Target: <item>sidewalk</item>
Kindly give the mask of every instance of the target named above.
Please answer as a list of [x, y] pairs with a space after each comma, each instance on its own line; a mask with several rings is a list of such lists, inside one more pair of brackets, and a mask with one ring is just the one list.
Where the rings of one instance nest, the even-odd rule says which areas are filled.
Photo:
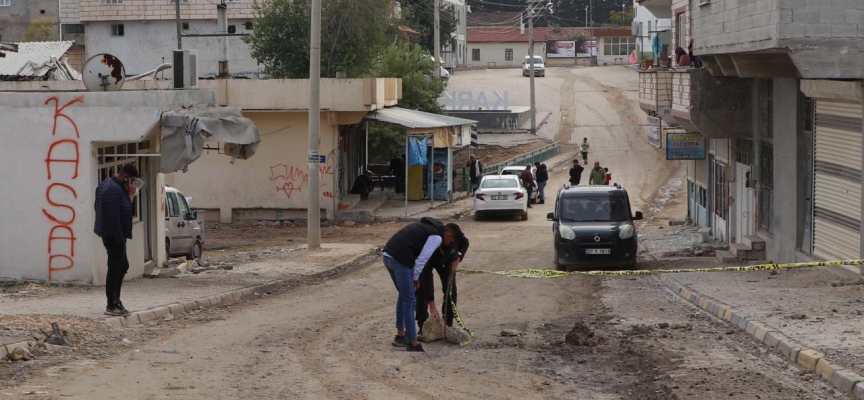
[[[161, 307], [220, 295], [230, 292], [286, 280], [326, 274], [375, 251], [377, 246], [362, 244], [323, 243], [321, 251], [308, 251], [302, 246], [287, 252], [258, 258], [232, 266], [232, 270], [218, 269], [195, 275], [187, 274], [172, 278], [141, 278], [123, 283], [122, 302], [132, 312], [156, 309]], [[30, 290], [26, 296], [0, 296], [0, 315], [15, 315], [38, 314], [63, 315], [104, 320], [109, 318], [103, 314], [105, 307], [104, 287], [45, 287], [40, 290]]]
[[[665, 275], [660, 277], [672, 290], [701, 308], [746, 330], [770, 347], [776, 347], [790, 361], [810, 370], [815, 370], [836, 387], [849, 393], [843, 386], [854, 385], [864, 374], [864, 285], [841, 286], [837, 283], [854, 281], [859, 276], [842, 267], [819, 267], [811, 269], [769, 271], [742, 273], [694, 273]], [[864, 382], [858, 391], [864, 399]], [[787, 349], [777, 341], [788, 340]], [[726, 318], [719, 316], [725, 312]], [[835, 373], [842, 369], [846, 372]]]

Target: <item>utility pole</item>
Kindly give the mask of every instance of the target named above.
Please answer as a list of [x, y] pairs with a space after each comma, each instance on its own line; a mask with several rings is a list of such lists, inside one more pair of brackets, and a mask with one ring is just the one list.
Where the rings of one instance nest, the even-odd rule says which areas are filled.
[[180, 50], [182, 49], [182, 25], [180, 17], [180, 0], [174, 0], [175, 6], [176, 27], [177, 35], [177, 49]]
[[441, 79], [441, 70], [440, 37], [440, 0], [434, 0], [434, 55], [436, 66], [435, 72], [438, 76], [439, 79]]
[[[220, 57], [218, 63], [219, 78], [226, 78], [229, 76], [228, 57], [228, 36], [222, 36], [221, 41], [222, 39]], [[228, 34], [227, 11], [227, 6], [224, 1], [217, 5], [217, 31], [221, 34]]]
[[307, 211], [307, 249], [312, 250], [320, 249], [321, 245], [320, 224], [320, 180], [319, 171], [320, 121], [320, 84], [321, 22], [321, 0], [311, 0], [310, 64], [309, 74], [310, 84], [309, 94], [308, 139], [308, 174], [309, 178], [307, 189], [309, 205]]
[[536, 134], [536, 114], [535, 91], [535, 71], [534, 48], [534, 35], [533, 22], [534, 16], [533, 3], [529, 3], [528, 17], [529, 19], [529, 58], [530, 68], [529, 72], [530, 76], [530, 100], [531, 128], [530, 130], [531, 134]]
[[586, 18], [585, 23], [585, 27], [588, 27], [589, 11], [589, 6], [586, 6], [585, 8]]

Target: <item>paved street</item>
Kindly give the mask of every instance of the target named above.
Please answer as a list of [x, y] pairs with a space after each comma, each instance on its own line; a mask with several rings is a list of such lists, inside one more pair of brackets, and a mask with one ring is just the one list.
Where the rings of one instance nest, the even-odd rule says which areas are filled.
[[[576, 276], [552, 279], [524, 279], [485, 274], [459, 276], [459, 313], [477, 338], [464, 348], [439, 341], [425, 345], [426, 354], [409, 353], [391, 346], [396, 292], [377, 254], [357, 258], [330, 274], [328, 269], [376, 248], [407, 221], [324, 227], [325, 241], [342, 249], [322, 258], [302, 251], [280, 254], [280, 249], [296, 246], [304, 233], [303, 226], [220, 227], [209, 254], [232, 262], [233, 269], [177, 279], [136, 282], [123, 287], [134, 311], [178, 301], [184, 284], [190, 288], [184, 298], [277, 280], [281, 281], [265, 295], [250, 296], [225, 307], [214, 307], [130, 327], [102, 327], [111, 333], [98, 343], [98, 352], [82, 351], [97, 342], [82, 340], [78, 348], [40, 357], [34, 364], [0, 364], [0, 395], [11, 398], [33, 390], [42, 399], [378, 399], [401, 398], [434, 399], [842, 399], [819, 375], [802, 369], [749, 333], [688, 303], [655, 276]], [[552, 116], [546, 137], [574, 143], [587, 136], [593, 147], [589, 162], [600, 161], [629, 192], [634, 210], [646, 211], [641, 240], [658, 242], [686, 234], [670, 229], [669, 220], [685, 218], [680, 168], [644, 140], [635, 92], [635, 72], [624, 67], [554, 69], [541, 80], [543, 106]], [[817, 347], [848, 369], [861, 369], [860, 359], [840, 356], [845, 350], [860, 351], [857, 339], [864, 322], [856, 312], [860, 286], [832, 292], [826, 282], [850, 278], [838, 269], [815, 288], [806, 274], [826, 274], [821, 270], [781, 272], [776, 281], [769, 275], [725, 273], [675, 275], [694, 290], [723, 301], [785, 332], [802, 344]], [[470, 198], [411, 217], [433, 216], [458, 223], [472, 242], [462, 268], [485, 271], [526, 268], [553, 269], [551, 224], [545, 218], [554, 202], [534, 206], [527, 221], [505, 220], [474, 221], [470, 216]], [[97, 287], [88, 292], [58, 289], [45, 295], [2, 300], [0, 305], [15, 313], [91, 313], [102, 304], [80, 306], [99, 297]], [[515, 70], [461, 71], [454, 76], [451, 88], [474, 76], [479, 87], [509, 89], [512, 102], [528, 82]], [[843, 316], [825, 320], [839, 324], [828, 335], [847, 335], [833, 342], [820, 335], [820, 325], [803, 326], [783, 316], [801, 312], [822, 316], [831, 312], [808, 301], [818, 296], [838, 309]], [[658, 250], [656, 258], [640, 257], [639, 269], [716, 266], [710, 258], [664, 259]], [[561, 155], [546, 162], [552, 169], [547, 195], [564, 184], [575, 147], [570, 143]], [[565, 337], [576, 326], [584, 341], [566, 344]], [[752, 279], [772, 280], [774, 285], [753, 286]], [[516, 331], [518, 336], [502, 336], [503, 329]], [[166, 294], [157, 290], [167, 280]]]

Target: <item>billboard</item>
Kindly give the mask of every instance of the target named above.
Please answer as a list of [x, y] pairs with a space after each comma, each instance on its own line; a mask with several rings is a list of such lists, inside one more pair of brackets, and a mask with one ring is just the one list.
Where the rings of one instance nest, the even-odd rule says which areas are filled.
[[706, 157], [706, 144], [704, 136], [699, 133], [667, 133], [667, 143], [666, 160], [704, 160]]
[[577, 51], [577, 41], [546, 41], [547, 51], [547, 58], [575, 58]]

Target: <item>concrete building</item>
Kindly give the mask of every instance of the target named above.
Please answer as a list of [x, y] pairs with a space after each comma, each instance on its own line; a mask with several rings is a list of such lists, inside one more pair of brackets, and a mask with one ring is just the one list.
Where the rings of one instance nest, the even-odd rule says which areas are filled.
[[637, 46], [638, 38], [633, 35], [631, 27], [604, 27], [600, 28], [594, 28], [593, 32], [597, 48], [597, 57], [598, 65], [615, 65], [628, 64], [631, 53], [637, 50]]
[[[79, 90], [81, 81], [61, 82], [0, 82], [0, 117], [6, 125], [17, 127], [3, 133], [6, 145], [0, 151], [0, 177], [10, 188], [0, 193], [4, 205], [0, 233], [0, 251], [4, 256], [0, 274], [2, 278], [44, 280], [56, 282], [84, 282], [98, 285], [104, 283], [107, 257], [100, 238], [94, 234], [94, 193], [100, 182], [126, 163], [136, 163], [146, 182], [134, 203], [133, 239], [128, 242], [129, 279], [141, 277], [147, 265], [160, 265], [165, 259], [165, 219], [161, 217], [164, 207], [160, 190], [163, 184], [159, 155], [166, 150], [161, 144], [162, 114], [185, 107], [210, 108], [217, 106], [216, 90], [157, 91], [153, 90], [126, 90], [108, 93], [92, 93]], [[227, 165], [231, 158], [223, 156], [223, 162]]]
[[[10, 42], [33, 41], [55, 41], [60, 39], [59, 5], [57, 1], [49, 0], [0, 0], [0, 41]], [[30, 30], [30, 36], [27, 35]]]
[[[485, 28], [468, 26], [467, 31], [467, 39], [469, 51], [467, 63], [469, 67], [482, 68], [520, 67], [525, 56], [529, 55], [529, 44], [530, 40], [527, 27], [523, 32], [518, 28]], [[545, 57], [546, 45], [545, 47], [546, 28], [536, 27], [534, 31], [535, 55]]]
[[442, 43], [442, 57], [444, 60], [445, 68], [451, 69], [466, 66], [467, 52], [467, 39], [468, 7], [465, 0], [444, 0], [443, 3], [453, 6], [456, 14], [456, 31], [454, 32], [450, 41], [446, 43]]
[[[687, 0], [666, 0], [673, 14], [673, 46], [685, 46], [694, 38], [694, 52], [704, 63], [703, 69], [683, 68], [653, 74], [669, 73], [671, 80], [655, 79], [655, 93], [668, 93], [672, 116], [685, 132], [704, 135], [709, 149], [704, 160], [689, 162], [690, 201], [707, 210], [707, 218], [698, 217], [699, 223], [710, 227], [715, 238], [731, 244], [730, 252], [719, 255], [731, 259], [761, 258], [781, 262], [815, 259], [853, 259], [862, 257], [862, 141], [861, 80], [864, 76], [864, 43], [859, 38], [860, 11], [857, 2], [818, 2], [760, 0], [734, 3]], [[640, 4], [661, 7], [662, 0], [642, 0]], [[652, 99], [640, 96], [648, 104]]]

